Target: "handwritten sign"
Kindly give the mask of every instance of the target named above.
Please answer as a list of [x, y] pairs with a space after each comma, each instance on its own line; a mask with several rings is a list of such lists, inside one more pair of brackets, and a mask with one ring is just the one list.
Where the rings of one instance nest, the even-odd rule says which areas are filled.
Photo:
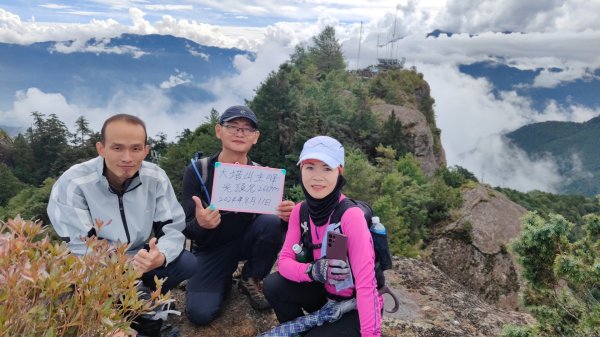
[[286, 170], [284, 169], [271, 168], [256, 166], [232, 164], [216, 162], [215, 167], [211, 200], [211, 204], [219, 210], [224, 210], [240, 212], [271, 214], [277, 214], [277, 208], [283, 197], [284, 185]]

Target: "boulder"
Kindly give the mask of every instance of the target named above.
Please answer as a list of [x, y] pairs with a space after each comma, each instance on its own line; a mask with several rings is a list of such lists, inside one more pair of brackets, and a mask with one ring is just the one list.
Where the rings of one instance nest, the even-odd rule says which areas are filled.
[[383, 120], [387, 120], [393, 110], [397, 118], [402, 124], [402, 132], [406, 140], [406, 144], [409, 151], [413, 154], [420, 164], [422, 170], [429, 176], [433, 176], [437, 169], [446, 165], [444, 149], [440, 146], [437, 152], [434, 147], [434, 136], [427, 122], [425, 115], [418, 110], [404, 106], [388, 104], [379, 104], [371, 106], [371, 110]]
[[490, 303], [509, 309], [519, 309], [518, 293], [520, 287], [519, 266], [507, 247], [511, 241], [518, 236], [521, 230], [521, 218], [526, 213], [526, 209], [511, 201], [503, 194], [487, 186], [479, 185], [477, 187], [463, 191], [464, 202], [455, 221], [434, 228], [432, 232], [432, 238], [428, 244], [425, 255], [428, 260], [453, 279], [470, 289]]
[[434, 266], [426, 262], [412, 259], [394, 257], [394, 269], [386, 275], [386, 282], [394, 288], [401, 301], [401, 308], [397, 313], [387, 314], [384, 318], [383, 336], [413, 337], [433, 337], [498, 336], [505, 325], [529, 325], [535, 322], [529, 314], [500, 308], [481, 299], [465, 287], [449, 278], [446, 274]]

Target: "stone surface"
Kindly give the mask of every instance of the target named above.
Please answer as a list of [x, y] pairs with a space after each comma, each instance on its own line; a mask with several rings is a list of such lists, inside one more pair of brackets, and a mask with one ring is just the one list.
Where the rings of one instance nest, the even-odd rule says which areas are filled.
[[418, 110], [403, 106], [387, 104], [372, 105], [371, 110], [378, 115], [381, 119], [385, 121], [393, 111], [402, 125], [402, 130], [403, 134], [407, 140], [407, 146], [409, 150], [419, 162], [423, 171], [429, 176], [432, 176], [439, 167], [446, 165], [445, 160], [445, 156], [443, 148], [440, 149], [440, 153], [436, 153], [434, 149], [434, 137], [425, 116]]
[[520, 285], [519, 277], [520, 271], [516, 261], [507, 248], [511, 241], [518, 236], [521, 230], [521, 218], [526, 213], [526, 209], [511, 201], [503, 194], [487, 186], [479, 185], [463, 192], [464, 203], [456, 220], [448, 224], [436, 227], [432, 232], [433, 239], [429, 242], [426, 251], [429, 260], [456, 281], [464, 285], [489, 302], [505, 308], [515, 309], [519, 308], [518, 293]]
[[[505, 324], [514, 324], [519, 325], [532, 323], [533, 319], [528, 314], [501, 309], [480, 299], [466, 288], [449, 278], [437, 268], [425, 262], [404, 258], [394, 258], [394, 268], [386, 272], [387, 282], [396, 292], [401, 301], [400, 310], [393, 314], [384, 313], [382, 336], [415, 337], [434, 337], [497, 336]], [[206, 337], [247, 337], [254, 336], [273, 327], [277, 322], [272, 310], [257, 312], [251, 308], [247, 299], [234, 287], [226, 303], [225, 309], [221, 316], [207, 327], [197, 327], [188, 321], [184, 313], [179, 317], [172, 315], [169, 321], [173, 328], [179, 329], [181, 337], [201, 336]], [[174, 294], [177, 299], [177, 309], [184, 309], [184, 291], [176, 290]], [[167, 336], [168, 331], [162, 335]]]

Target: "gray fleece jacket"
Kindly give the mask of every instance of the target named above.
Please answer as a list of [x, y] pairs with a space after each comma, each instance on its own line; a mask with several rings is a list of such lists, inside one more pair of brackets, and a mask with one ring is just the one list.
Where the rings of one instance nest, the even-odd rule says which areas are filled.
[[[95, 235], [112, 243], [130, 243], [129, 252], [134, 253], [143, 247], [151, 237], [153, 229], [158, 239], [157, 247], [166, 256], [166, 264], [170, 263], [180, 255], [184, 246], [185, 238], [181, 231], [185, 228], [185, 218], [183, 210], [176, 198], [171, 184], [165, 172], [155, 164], [144, 161], [138, 173], [131, 180], [123, 192], [119, 193], [112, 189], [104, 175], [104, 159], [100, 156], [83, 163], [72, 166], [54, 184], [47, 209], [50, 220], [57, 234], [67, 241], [72, 252], [82, 256], [86, 251], [84, 240], [87, 236]], [[104, 221], [105, 225], [98, 229], [95, 222], [96, 219]]]

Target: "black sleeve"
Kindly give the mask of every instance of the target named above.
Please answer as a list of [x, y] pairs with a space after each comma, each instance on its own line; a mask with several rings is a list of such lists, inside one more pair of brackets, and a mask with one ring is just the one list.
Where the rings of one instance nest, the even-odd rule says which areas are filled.
[[[200, 197], [204, 205], [206, 205], [206, 201], [203, 195], [202, 187], [193, 167], [189, 164], [187, 167], [184, 174], [183, 182], [182, 205], [185, 213], [186, 223], [186, 227], [183, 232], [186, 237], [192, 240], [205, 241], [208, 234], [211, 230], [200, 227], [195, 217], [195, 203], [192, 198], [192, 196], [196, 196]], [[201, 166], [197, 164], [199, 170], [201, 170]]]

